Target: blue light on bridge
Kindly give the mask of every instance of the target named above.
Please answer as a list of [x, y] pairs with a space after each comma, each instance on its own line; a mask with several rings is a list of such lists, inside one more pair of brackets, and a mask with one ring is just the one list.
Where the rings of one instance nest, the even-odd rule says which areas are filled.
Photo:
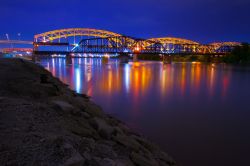
[[70, 50], [72, 51], [78, 47], [79, 47], [79, 44], [74, 44], [75, 46]]

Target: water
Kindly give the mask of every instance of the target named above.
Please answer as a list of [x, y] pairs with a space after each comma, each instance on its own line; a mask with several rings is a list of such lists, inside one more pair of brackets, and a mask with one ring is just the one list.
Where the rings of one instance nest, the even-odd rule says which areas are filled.
[[42, 65], [63, 81], [79, 93], [85, 93], [92, 97], [92, 100], [101, 105], [104, 111], [124, 121], [130, 126], [158, 144], [167, 152], [175, 158], [180, 165], [189, 166], [234, 166], [236, 165], [241, 166], [250, 165], [249, 157], [250, 151], [250, 91], [249, 87], [250, 83], [250, 69], [220, 64], [181, 63], [163, 64], [159, 62], [145, 61], [126, 64], [119, 64], [117, 60], [111, 60], [106, 64], [102, 64], [101, 59], [88, 59], [73, 59], [73, 64], [69, 66], [66, 65], [65, 59], [48, 59], [42, 61]]

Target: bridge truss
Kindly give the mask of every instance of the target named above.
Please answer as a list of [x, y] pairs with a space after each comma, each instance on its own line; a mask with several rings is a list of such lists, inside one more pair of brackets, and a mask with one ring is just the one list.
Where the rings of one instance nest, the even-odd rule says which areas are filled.
[[34, 36], [34, 42], [51, 42], [54, 40], [58, 39], [60, 43], [60, 39], [64, 38], [80, 36], [94, 37], [98, 37], [103, 38], [117, 36], [121, 36], [121, 35], [116, 33], [104, 30], [93, 29], [89, 28], [70, 28], [66, 29], [63, 29], [51, 31], [39, 34]]
[[191, 55], [197, 54], [201, 55], [206, 54], [224, 54], [230, 52], [236, 46], [240, 45], [240, 43], [234, 43], [230, 42], [224, 43], [216, 43], [205, 45], [185, 39], [171, 38], [148, 39], [148, 40], [133, 38], [125, 36], [113, 36], [115, 37], [99, 38], [85, 39], [81, 40], [78, 44], [74, 49], [73, 52], [78, 53], [120, 53], [143, 54], [171, 54], [186, 55], [193, 54]]

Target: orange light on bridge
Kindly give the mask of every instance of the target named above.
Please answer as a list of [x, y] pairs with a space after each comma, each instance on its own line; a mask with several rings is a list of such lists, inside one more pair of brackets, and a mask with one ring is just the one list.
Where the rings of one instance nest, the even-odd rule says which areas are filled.
[[135, 47], [134, 51], [137, 52], [139, 52], [141, 50], [140, 47], [136, 46], [138, 47]]

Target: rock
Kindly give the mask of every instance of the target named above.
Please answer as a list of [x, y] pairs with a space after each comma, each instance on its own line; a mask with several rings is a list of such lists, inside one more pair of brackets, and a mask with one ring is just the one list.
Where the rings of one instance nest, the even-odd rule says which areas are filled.
[[75, 154], [64, 163], [63, 166], [82, 166], [84, 164], [85, 160], [79, 153], [77, 153]]
[[78, 96], [74, 97], [74, 104], [81, 109], [85, 111], [85, 110], [88, 105], [89, 99], [88, 99], [81, 97]]
[[113, 147], [108, 145], [102, 144], [96, 144], [93, 150], [93, 155], [96, 156], [103, 158], [109, 158], [113, 159], [117, 158], [117, 155], [112, 148]]
[[106, 121], [100, 118], [96, 117], [90, 120], [90, 124], [97, 130], [100, 136], [106, 139], [110, 139], [114, 130], [114, 128], [108, 124], [107, 123]]
[[132, 149], [136, 151], [139, 151], [142, 147], [136, 140], [131, 137], [124, 135], [119, 134], [115, 136], [113, 136], [113, 138], [114, 140], [119, 143], [127, 147], [127, 148]]
[[166, 153], [162, 151], [158, 150], [159, 151], [155, 151], [153, 154], [154, 157], [163, 161], [164, 161], [170, 165], [175, 165], [176, 163], [173, 159], [172, 157], [171, 157]]
[[0, 97], [0, 102], [4, 101], [5, 99], [5, 97]]
[[101, 165], [104, 166], [115, 166], [115, 162], [112, 160], [108, 158], [103, 158], [105, 159], [101, 160]]
[[108, 158], [106, 158], [102, 159], [98, 157], [94, 157], [89, 165], [98, 166], [115, 166], [115, 162], [112, 160]]
[[159, 162], [158, 160], [159, 166], [172, 166], [163, 161], [159, 160]]
[[160, 150], [159, 149], [157, 146], [145, 139], [136, 135], [131, 135], [131, 137], [132, 137], [136, 140], [147, 149], [150, 151]]
[[134, 166], [133, 162], [129, 159], [119, 159], [115, 160], [115, 166]]
[[148, 158], [145, 157], [138, 153], [132, 152], [130, 158], [131, 156], [131, 159], [136, 165], [141, 166], [159, 166], [159, 165], [154, 159]]
[[40, 83], [44, 84], [49, 83], [48, 80], [48, 75], [46, 74], [40, 74]]
[[52, 103], [58, 106], [61, 110], [66, 111], [70, 111], [74, 109], [74, 107], [70, 104], [64, 101], [58, 100], [54, 100], [56, 101], [52, 101]]
[[86, 159], [89, 159], [88, 155], [86, 158], [85, 154], [86, 155], [87, 155], [90, 153], [91, 150], [92, 152], [95, 147], [96, 142], [95, 141], [93, 138], [88, 138], [85, 137], [81, 138], [81, 139], [77, 145], [79, 153], [80, 152]]
[[87, 99], [89, 101], [90, 96], [89, 96], [85, 94], [82, 94], [78, 93], [76, 94], [82, 98]]
[[[61, 120], [61, 124], [72, 133], [76, 134], [77, 135], [83, 137], [88, 137], [97, 138], [99, 137], [96, 131], [88, 125], [87, 121], [84, 121], [84, 120], [81, 122], [72, 121], [66, 120]], [[85, 122], [85, 124], [83, 123]]]
[[82, 112], [83, 117], [87, 119], [88, 119], [92, 117], [86, 112]]
[[102, 111], [101, 107], [100, 107], [97, 105], [90, 102], [86, 105], [85, 111], [89, 113], [91, 115], [95, 117], [104, 117], [104, 113]]
[[118, 127], [114, 127], [114, 135], [120, 134], [123, 135], [124, 133], [122, 129]]
[[77, 108], [70, 104], [66, 101], [59, 100], [55, 100], [51, 102], [57, 106], [57, 107], [65, 112], [69, 112], [73, 115], [78, 116], [82, 116], [82, 113], [84, 113]]
[[131, 131], [125, 124], [121, 123], [119, 125], [118, 123], [118, 127], [126, 134], [129, 134]]
[[86, 160], [91, 160], [92, 157], [90, 153], [86, 152], [84, 152], [83, 155]]

